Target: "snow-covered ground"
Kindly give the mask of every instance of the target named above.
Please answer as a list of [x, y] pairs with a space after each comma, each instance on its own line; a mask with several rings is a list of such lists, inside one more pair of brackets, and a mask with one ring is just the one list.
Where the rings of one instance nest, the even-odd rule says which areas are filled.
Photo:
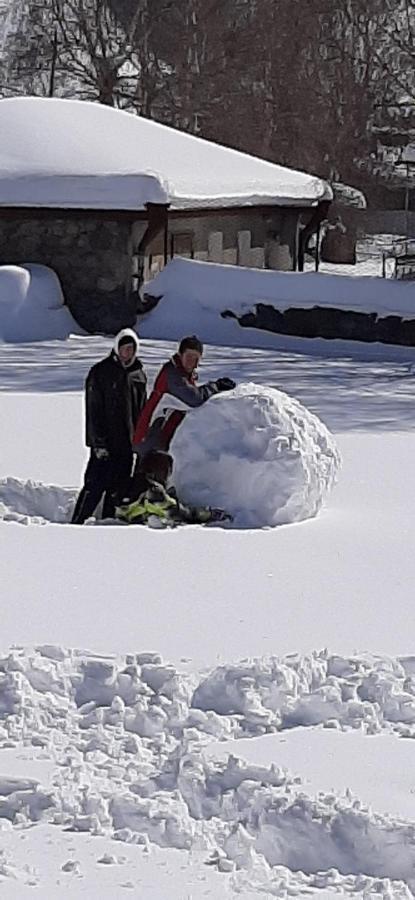
[[[393, 255], [413, 254], [415, 250], [415, 239], [396, 234], [380, 233], [358, 238], [356, 245], [356, 265], [328, 263], [320, 260], [319, 272], [333, 275], [383, 277], [383, 256], [385, 253], [385, 273], [387, 278], [392, 278], [394, 274], [394, 264]], [[305, 270], [310, 273], [315, 270], [315, 263], [306, 257]]]
[[[0, 509], [15, 512], [14, 521], [0, 521], [2, 598], [0, 680], [0, 889], [5, 899], [29, 896], [118, 897], [127, 895], [166, 900], [315, 896], [319, 897], [408, 898], [415, 896], [415, 815], [412, 755], [415, 721], [413, 500], [414, 496], [415, 350], [280, 338], [273, 351], [207, 347], [200, 380], [222, 375], [277, 388], [294, 396], [332, 429], [344, 460], [338, 483], [315, 519], [271, 529], [237, 530], [186, 528], [163, 532], [135, 527], [80, 528], [57, 524], [34, 525], [33, 515], [50, 521], [79, 484], [84, 461], [81, 382], [89, 366], [109, 349], [108, 340], [78, 337], [65, 341], [0, 347]], [[173, 345], [142, 341], [142, 358], [151, 376]]]

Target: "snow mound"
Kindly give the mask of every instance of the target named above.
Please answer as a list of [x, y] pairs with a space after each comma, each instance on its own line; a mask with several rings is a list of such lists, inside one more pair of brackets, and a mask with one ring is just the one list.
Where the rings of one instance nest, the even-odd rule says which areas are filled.
[[9, 342], [22, 342], [67, 339], [70, 334], [81, 334], [82, 332], [66, 306], [60, 282], [55, 272], [47, 267], [35, 264], [30, 264], [23, 266], [0, 266], [0, 341]]
[[0, 480], [0, 520], [17, 522], [21, 524], [44, 524], [48, 522], [59, 523], [69, 523], [77, 492], [75, 489], [64, 488], [36, 482], [30, 480], [26, 482], [15, 478], [7, 477]]
[[146, 286], [148, 293], [161, 298], [155, 308], [140, 320], [140, 335], [145, 339], [180, 340], [184, 334], [201, 334], [206, 344], [220, 344], [226, 346], [249, 346], [259, 348], [275, 348], [282, 336], [252, 327], [241, 327], [235, 318], [222, 316], [227, 310], [238, 316], [255, 311], [258, 304], [268, 305], [282, 312], [290, 308], [310, 309], [317, 306], [385, 316], [394, 315], [409, 319], [414, 317], [414, 283], [378, 277], [362, 276], [346, 277], [342, 275], [309, 272], [305, 273], [283, 272], [175, 258]]
[[332, 485], [340, 464], [340, 455], [332, 436], [324, 424], [297, 401], [281, 391], [250, 383], [240, 385], [232, 392], [219, 395], [187, 415], [172, 444], [174, 463], [173, 479], [179, 495], [184, 501], [196, 505], [210, 505], [224, 508], [233, 516], [236, 527], [253, 527], [274, 526], [303, 520], [315, 516], [320, 508], [325, 495]]

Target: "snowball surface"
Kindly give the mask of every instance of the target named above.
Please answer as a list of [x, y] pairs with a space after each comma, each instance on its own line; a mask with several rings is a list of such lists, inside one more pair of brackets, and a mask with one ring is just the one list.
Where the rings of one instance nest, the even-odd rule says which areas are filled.
[[200, 407], [189, 412], [176, 434], [171, 448], [174, 459], [173, 481], [182, 500], [193, 505], [209, 505], [223, 508], [233, 516], [235, 527], [253, 527], [274, 526], [303, 520], [315, 516], [334, 481], [341, 459], [333, 437], [324, 424], [297, 401], [279, 390], [250, 383], [239, 385], [234, 391], [217, 395]]

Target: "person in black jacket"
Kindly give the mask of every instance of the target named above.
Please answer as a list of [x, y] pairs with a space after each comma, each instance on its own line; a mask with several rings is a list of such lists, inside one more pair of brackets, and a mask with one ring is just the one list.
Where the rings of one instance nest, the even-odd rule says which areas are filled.
[[132, 329], [124, 329], [115, 337], [114, 348], [109, 356], [92, 367], [86, 379], [86, 443], [91, 452], [84, 477], [84, 485], [78, 497], [72, 517], [72, 524], [82, 524], [92, 515], [104, 495], [103, 518], [113, 518], [117, 504], [127, 492], [133, 464], [132, 439], [135, 423], [146, 401], [146, 377], [141, 363], [137, 356], [139, 346], [138, 337]]

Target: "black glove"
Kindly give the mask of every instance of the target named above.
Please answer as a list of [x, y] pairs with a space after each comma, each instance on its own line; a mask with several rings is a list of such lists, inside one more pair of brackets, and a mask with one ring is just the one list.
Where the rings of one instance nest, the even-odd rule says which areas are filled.
[[228, 391], [232, 390], [236, 387], [236, 383], [230, 378], [226, 377], [222, 377], [216, 380], [216, 385], [218, 392]]

